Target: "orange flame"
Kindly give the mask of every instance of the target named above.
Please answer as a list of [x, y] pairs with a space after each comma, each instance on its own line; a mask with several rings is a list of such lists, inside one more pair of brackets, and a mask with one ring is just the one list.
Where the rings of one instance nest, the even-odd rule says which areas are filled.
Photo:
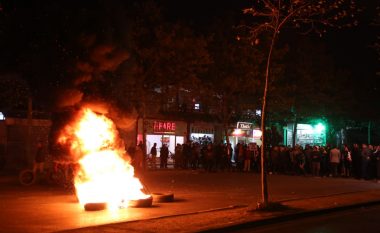
[[78, 199], [81, 204], [92, 203], [106, 203], [111, 208], [128, 206], [129, 201], [149, 198], [150, 196], [143, 192], [143, 186], [138, 178], [134, 177], [134, 170], [126, 156], [123, 142], [119, 137], [115, 126], [111, 120], [103, 115], [99, 115], [87, 108], [81, 111], [79, 120], [65, 127], [63, 133], [59, 139], [59, 143], [69, 145], [71, 153], [78, 162], [81, 167], [75, 176], [75, 186]]

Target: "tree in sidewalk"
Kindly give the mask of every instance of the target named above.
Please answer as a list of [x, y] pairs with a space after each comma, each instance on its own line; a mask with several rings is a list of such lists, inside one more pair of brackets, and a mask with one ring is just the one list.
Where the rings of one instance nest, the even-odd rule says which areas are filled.
[[[233, 23], [227, 19], [223, 19], [223, 23], [217, 21], [213, 29], [212, 40], [209, 47], [213, 62], [209, 70], [206, 85], [208, 85], [210, 92], [206, 94], [208, 103], [214, 106], [216, 116], [223, 125], [225, 135], [228, 143], [228, 130], [231, 122], [238, 120], [255, 121], [255, 111], [259, 105], [258, 101], [260, 94], [260, 79], [251, 77], [259, 77], [259, 72], [260, 68], [263, 64], [264, 58], [263, 53], [256, 47], [252, 46], [249, 42], [236, 40], [236, 32], [233, 27]], [[253, 114], [243, 114], [250, 111]]]
[[[269, 34], [268, 39], [268, 53], [265, 72], [265, 82], [262, 103], [261, 129], [265, 133], [266, 123], [265, 125], [268, 93], [269, 87], [272, 55], [277, 41], [281, 31], [287, 26], [293, 26], [305, 34], [314, 31], [321, 35], [325, 32], [326, 27], [335, 27], [352, 26], [356, 23], [349, 19], [354, 17], [354, 13], [356, 8], [356, 3], [352, 0], [340, 0], [336, 1], [322, 0], [294, 0], [290, 1], [278, 0], [256, 0], [253, 7], [244, 9], [244, 13], [253, 16], [255, 20], [252, 24], [243, 26], [247, 33], [247, 37], [256, 44], [260, 44], [260, 36], [264, 34]], [[262, 139], [263, 145], [261, 148], [261, 179], [262, 189], [261, 187], [262, 200], [258, 204], [258, 208], [267, 208], [269, 203], [268, 200], [268, 193], [266, 167], [265, 153], [266, 141], [264, 133]]]

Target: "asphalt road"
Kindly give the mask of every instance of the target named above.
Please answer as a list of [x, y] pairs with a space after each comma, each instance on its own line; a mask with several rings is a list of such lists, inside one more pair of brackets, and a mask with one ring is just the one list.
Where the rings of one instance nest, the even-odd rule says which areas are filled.
[[[66, 193], [61, 189], [54, 187], [39, 185], [28, 187], [23, 187], [17, 184], [0, 184], [0, 232], [49, 232], [112, 223], [129, 221], [204, 211], [238, 205], [250, 205], [260, 200], [260, 190], [259, 175], [251, 173], [208, 173], [201, 171], [178, 171], [172, 170], [162, 171], [147, 171], [141, 179], [151, 192], [175, 193], [175, 203], [155, 203], [149, 208], [127, 208], [114, 211], [107, 210], [91, 212], [86, 211], [77, 203], [74, 195]], [[380, 185], [374, 182], [340, 178], [323, 178], [270, 175], [268, 179], [270, 199], [276, 201], [303, 198], [369, 190], [380, 189]]]
[[224, 230], [224, 232], [233, 232], [246, 233], [250, 232], [261, 233], [275, 233], [279, 232], [284, 233], [341, 233], [380, 233], [380, 205], [375, 206], [364, 207], [341, 211], [339, 211], [323, 215], [301, 218], [295, 220], [272, 224], [259, 227], [254, 227], [229, 231]]

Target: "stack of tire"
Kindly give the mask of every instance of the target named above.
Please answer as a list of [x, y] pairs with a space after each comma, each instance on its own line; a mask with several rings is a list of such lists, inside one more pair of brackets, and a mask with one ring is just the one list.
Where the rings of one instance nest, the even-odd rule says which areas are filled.
[[153, 201], [158, 203], [173, 202], [174, 200], [174, 194], [172, 193], [151, 193], [152, 197], [153, 197]]

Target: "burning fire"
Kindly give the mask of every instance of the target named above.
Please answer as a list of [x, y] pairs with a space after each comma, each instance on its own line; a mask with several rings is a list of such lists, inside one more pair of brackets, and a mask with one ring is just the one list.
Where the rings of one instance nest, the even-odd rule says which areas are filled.
[[115, 126], [111, 120], [105, 116], [94, 113], [91, 109], [86, 108], [81, 110], [78, 119], [65, 127], [59, 139], [59, 143], [69, 146], [71, 154], [79, 164], [80, 168], [75, 176], [75, 186], [78, 199], [81, 204], [92, 203], [107, 203], [108, 208], [127, 207], [130, 200], [137, 200], [151, 197], [143, 192], [143, 186], [138, 178], [134, 177], [134, 169], [130, 163], [129, 157], [126, 154], [122, 140], [119, 137]]

